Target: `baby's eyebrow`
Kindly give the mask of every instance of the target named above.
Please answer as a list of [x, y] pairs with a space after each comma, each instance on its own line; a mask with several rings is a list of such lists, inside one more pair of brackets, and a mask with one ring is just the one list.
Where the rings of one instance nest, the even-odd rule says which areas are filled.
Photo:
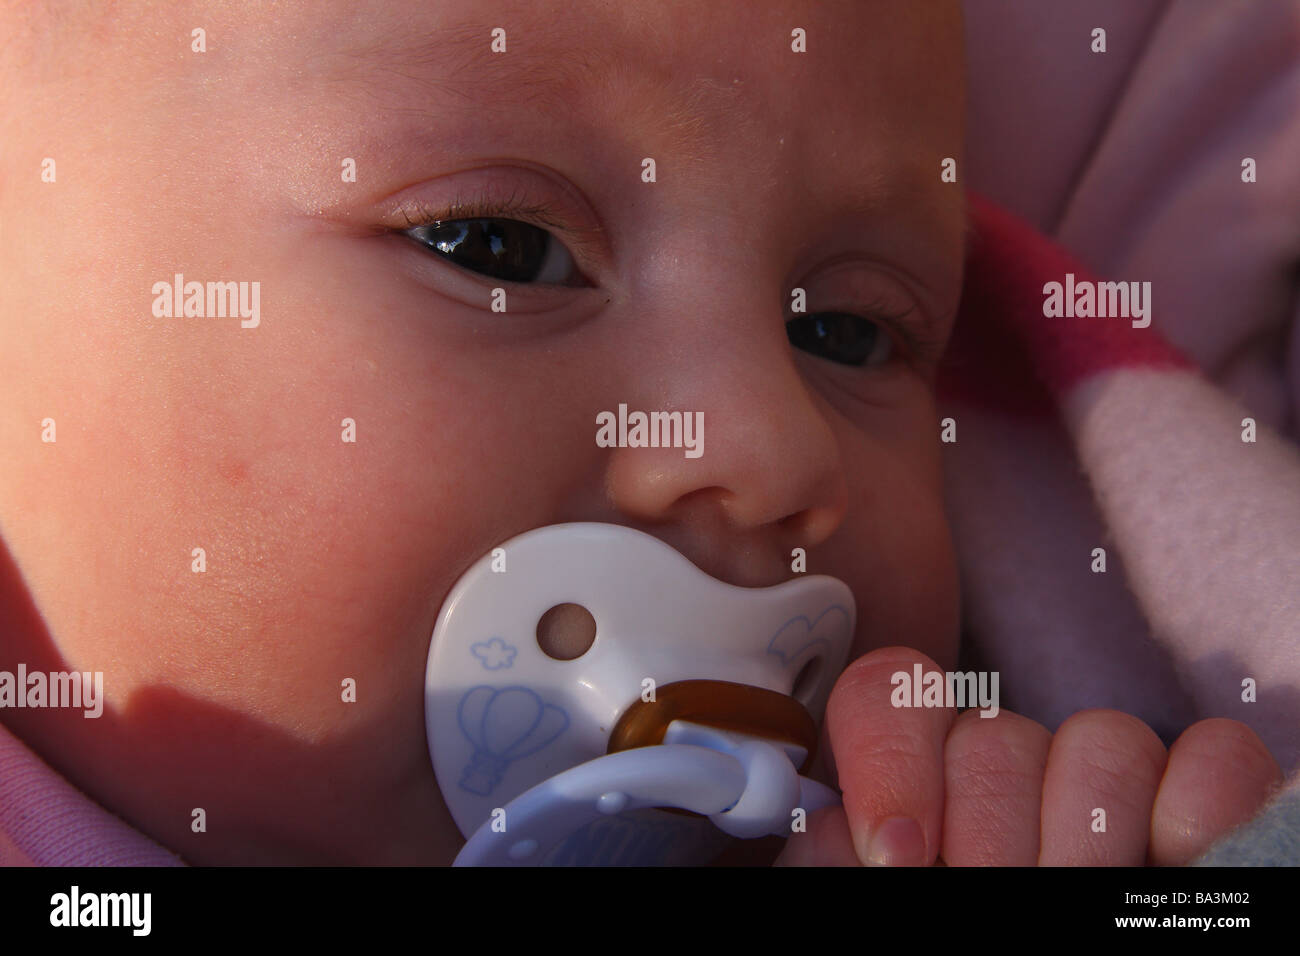
[[554, 107], [562, 104], [566, 96], [580, 95], [593, 89], [606, 62], [598, 44], [566, 49], [564, 57], [557, 57], [537, 30], [507, 40], [506, 52], [492, 52], [490, 30], [481, 23], [465, 23], [426, 33], [400, 28], [330, 55], [330, 79], [347, 81], [364, 80], [374, 86], [392, 86], [394, 80], [418, 83], [490, 111], [498, 103]]

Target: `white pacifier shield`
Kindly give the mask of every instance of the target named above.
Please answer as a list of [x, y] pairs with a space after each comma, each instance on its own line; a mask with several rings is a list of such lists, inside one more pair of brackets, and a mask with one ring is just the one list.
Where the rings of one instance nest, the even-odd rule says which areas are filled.
[[[426, 675], [425, 713], [429, 749], [441, 792], [461, 832], [469, 838], [518, 796], [557, 775], [606, 755], [611, 731], [625, 711], [653, 688], [684, 680], [719, 680], [791, 694], [804, 666], [820, 660], [801, 681], [796, 699], [819, 721], [833, 683], [845, 665], [856, 616], [851, 592], [841, 580], [812, 575], [764, 589], [739, 588], [712, 578], [658, 538], [619, 525], [576, 523], [541, 528], [513, 538], [476, 563], [455, 585], [441, 611], [432, 636]], [[579, 658], [562, 662], [545, 655], [537, 641], [537, 622], [550, 608], [566, 602], [583, 606], [597, 622], [594, 644]], [[630, 807], [655, 805], [659, 788], [647, 785], [645, 794], [622, 789]], [[506, 819], [512, 845], [522, 854], [530, 839]]]

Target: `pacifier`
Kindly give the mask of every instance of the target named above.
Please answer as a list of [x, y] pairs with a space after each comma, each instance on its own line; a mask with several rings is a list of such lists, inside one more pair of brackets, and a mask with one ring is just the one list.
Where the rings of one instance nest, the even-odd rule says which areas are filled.
[[[835, 791], [800, 774], [811, 764], [829, 691], [846, 663], [855, 623], [855, 604], [848, 585], [830, 576], [808, 576], [767, 588], [739, 588], [709, 576], [667, 544], [643, 532], [612, 524], [574, 523], [539, 528], [510, 539], [474, 564], [451, 589], [432, 634], [425, 683], [425, 717], [430, 754], [443, 798], [467, 842], [455, 865], [694, 865], [708, 862], [733, 839], [790, 833], [793, 820], [839, 801]], [[552, 658], [539, 642], [539, 621], [561, 605], [578, 605], [594, 619], [595, 640], [573, 659]]]

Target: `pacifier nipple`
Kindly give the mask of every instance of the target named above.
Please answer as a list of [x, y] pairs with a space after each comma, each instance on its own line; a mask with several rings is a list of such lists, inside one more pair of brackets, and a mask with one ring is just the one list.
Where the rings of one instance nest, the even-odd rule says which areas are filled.
[[712, 680], [686, 680], [672, 683], [658, 689], [653, 701], [639, 700], [631, 705], [619, 720], [610, 737], [609, 750], [613, 752], [674, 741], [669, 735], [670, 728], [679, 721], [767, 740], [787, 750], [798, 769], [803, 770], [812, 762], [817, 740], [817, 724], [805, 708], [791, 696], [756, 687]]
[[832, 790], [798, 775], [813, 760], [818, 726], [831, 686], [845, 665], [855, 616], [852, 594], [842, 581], [814, 575], [767, 588], [740, 588], [715, 580], [659, 539], [623, 526], [579, 522], [542, 528], [517, 536], [478, 561], [452, 589], [433, 632], [426, 675], [426, 722], [431, 758], [444, 799], [467, 841], [457, 864], [677, 864], [706, 862], [731, 837], [788, 833], [794, 811], [811, 812], [838, 799]]

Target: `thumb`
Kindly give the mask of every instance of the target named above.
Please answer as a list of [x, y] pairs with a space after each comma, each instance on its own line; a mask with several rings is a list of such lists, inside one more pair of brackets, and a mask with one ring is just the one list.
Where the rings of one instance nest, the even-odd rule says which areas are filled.
[[939, 852], [944, 806], [944, 755], [946, 738], [955, 716], [955, 707], [914, 705], [914, 696], [900, 693], [902, 706], [895, 706], [895, 689], [904, 689], [903, 675], [913, 684], [917, 673], [930, 674], [939, 670], [932, 660], [915, 650], [900, 647], [878, 649], [854, 662], [838, 679], [827, 706], [827, 727], [843, 797], [843, 813], [857, 858], [866, 863], [894, 865], [927, 865], [934, 862]]

